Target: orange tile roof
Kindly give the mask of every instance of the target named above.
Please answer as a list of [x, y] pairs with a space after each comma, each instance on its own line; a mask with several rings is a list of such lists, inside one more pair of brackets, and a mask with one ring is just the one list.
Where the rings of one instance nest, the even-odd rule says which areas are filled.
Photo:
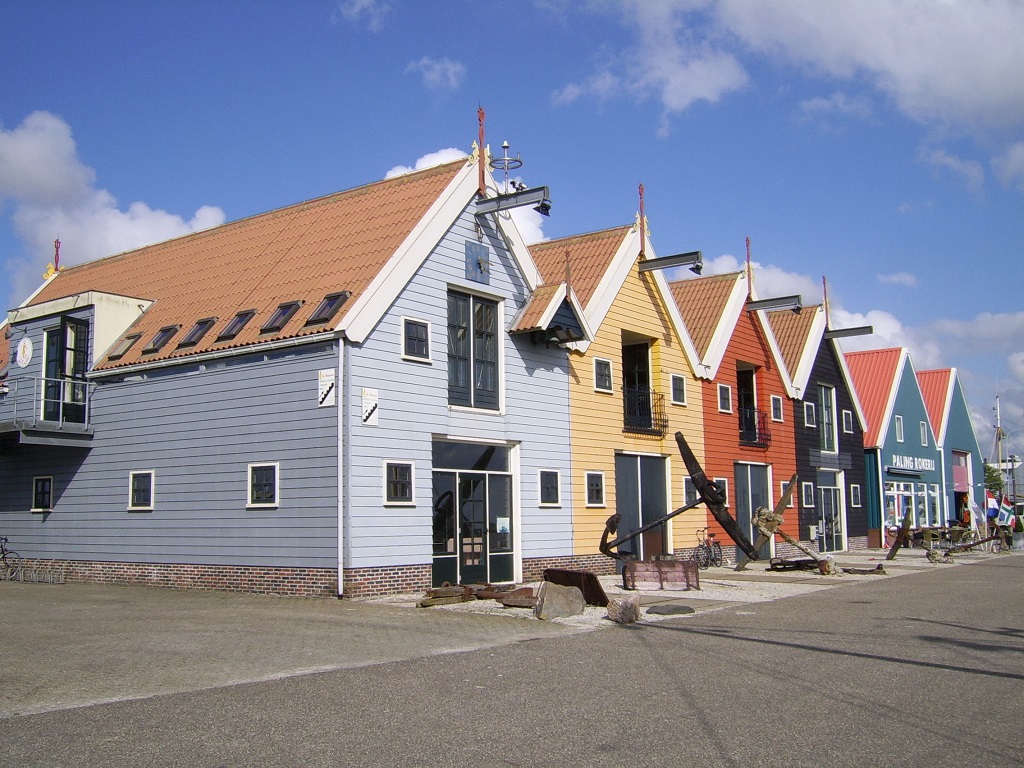
[[728, 273], [675, 281], [668, 284], [699, 357], [703, 360], [706, 356], [715, 333], [722, 319], [728, 300], [741, 273]]
[[582, 306], [586, 308], [611, 264], [612, 260], [630, 229], [629, 225], [597, 232], [541, 242], [530, 246], [530, 252], [545, 283], [558, 283], [566, 281], [568, 260], [569, 281]]
[[[99, 363], [99, 370], [301, 336], [335, 328], [343, 316], [466, 163], [461, 160], [283, 208], [154, 245], [62, 270], [30, 303], [35, 304], [93, 290], [152, 300], [153, 304], [128, 332], [143, 334], [140, 340], [120, 361]], [[347, 290], [353, 294], [330, 323], [304, 328], [304, 324], [327, 294]], [[260, 330], [281, 302], [300, 301], [305, 303], [280, 331], [260, 334]], [[196, 346], [177, 351], [177, 344], [198, 319], [217, 316], [218, 322]], [[218, 344], [215, 339], [236, 313], [252, 308], [257, 314], [235, 338]], [[143, 356], [142, 350], [161, 327], [179, 324], [182, 328], [160, 352]]]
[[776, 310], [767, 312], [768, 321], [779, 348], [785, 365], [791, 378], [794, 376], [807, 346], [811, 342], [810, 333], [813, 326], [818, 305], [803, 307], [799, 313], [788, 310]]
[[882, 423], [891, 394], [896, 383], [896, 375], [904, 352], [902, 348], [885, 349], [843, 353], [868, 425], [863, 439], [866, 448], [880, 447]]
[[940, 431], [944, 423], [949, 402], [950, 385], [954, 373], [952, 368], [916, 372], [917, 378], [928, 416], [931, 423], [933, 433], [941, 440]]
[[531, 294], [519, 317], [510, 330], [518, 332], [525, 331], [540, 330], [543, 316], [558, 293], [562, 283], [551, 283], [537, 287]]

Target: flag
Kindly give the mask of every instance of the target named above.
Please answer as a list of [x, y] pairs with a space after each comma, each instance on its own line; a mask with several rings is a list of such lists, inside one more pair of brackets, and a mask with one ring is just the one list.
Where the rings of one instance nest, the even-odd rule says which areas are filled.
[[997, 522], [1001, 526], [1011, 525], [1013, 521], [1013, 508], [1005, 494], [1001, 500]]
[[990, 491], [986, 490], [986, 513], [988, 518], [994, 518], [998, 516], [1000, 511], [1000, 507], [999, 503], [995, 497]]

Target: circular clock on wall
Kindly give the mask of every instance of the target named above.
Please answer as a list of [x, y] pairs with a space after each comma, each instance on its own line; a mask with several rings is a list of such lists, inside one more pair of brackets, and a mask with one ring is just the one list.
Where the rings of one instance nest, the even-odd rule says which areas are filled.
[[16, 364], [21, 368], [27, 367], [31, 361], [33, 353], [33, 345], [30, 338], [24, 337], [18, 343], [16, 355]]

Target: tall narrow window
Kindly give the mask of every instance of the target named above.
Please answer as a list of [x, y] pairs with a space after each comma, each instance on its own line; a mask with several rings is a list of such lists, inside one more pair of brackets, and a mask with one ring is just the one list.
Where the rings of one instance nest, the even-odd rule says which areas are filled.
[[900, 415], [895, 415], [895, 435], [896, 441], [901, 443], [904, 442], [904, 432], [903, 417]]
[[560, 473], [556, 470], [541, 470], [539, 473], [539, 494], [541, 506], [556, 506], [560, 505]]
[[770, 399], [771, 405], [771, 417], [773, 421], [782, 422], [784, 419], [783, 400], [781, 396], [771, 395]]
[[133, 510], [153, 510], [154, 471], [138, 471], [129, 473], [129, 502], [128, 509]]
[[279, 463], [267, 463], [263, 464], [249, 464], [249, 495], [248, 506], [253, 507], [273, 507], [278, 505], [279, 497], [278, 479]]
[[928, 433], [928, 425], [926, 421], [920, 421], [920, 438], [922, 446], [928, 446], [929, 442]]
[[35, 477], [33, 481], [33, 495], [32, 512], [46, 512], [52, 510], [52, 489], [53, 481], [52, 477]]
[[486, 409], [497, 410], [499, 403], [498, 358], [498, 305], [495, 301], [456, 292], [448, 292], [448, 356], [449, 404]]
[[670, 376], [671, 390], [671, 400], [672, 404], [682, 405], [686, 405], [686, 380], [682, 375], [673, 374]]
[[596, 391], [609, 392], [613, 392], [612, 364], [610, 360], [598, 358], [594, 358], [594, 387]]
[[587, 506], [605, 506], [604, 485], [604, 472], [586, 472], [586, 479]]
[[821, 416], [820, 447], [823, 452], [834, 453], [836, 449], [836, 425], [834, 416], [835, 412], [835, 395], [834, 388], [823, 386], [819, 388], [819, 405]]
[[732, 413], [732, 391], [730, 386], [725, 384], [718, 384], [718, 410], [722, 412]]
[[842, 410], [842, 423], [843, 433], [852, 434], [854, 430], [853, 423], [853, 413], [849, 410]]

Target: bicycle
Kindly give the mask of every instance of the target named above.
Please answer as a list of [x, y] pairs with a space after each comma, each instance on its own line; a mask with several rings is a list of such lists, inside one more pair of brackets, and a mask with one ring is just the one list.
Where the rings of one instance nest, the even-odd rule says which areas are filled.
[[723, 564], [723, 557], [721, 544], [715, 540], [715, 534], [706, 527], [697, 530], [698, 545], [694, 553], [694, 558], [699, 569], [705, 569], [712, 565], [720, 568]]
[[22, 569], [22, 557], [16, 552], [7, 548], [8, 537], [0, 536], [0, 564], [3, 570], [3, 579], [12, 581], [17, 579]]

